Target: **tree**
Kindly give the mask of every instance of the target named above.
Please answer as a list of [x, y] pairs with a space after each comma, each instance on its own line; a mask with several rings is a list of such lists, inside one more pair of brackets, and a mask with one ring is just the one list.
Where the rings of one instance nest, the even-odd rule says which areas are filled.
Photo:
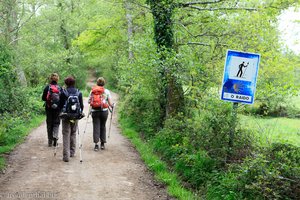
[[[156, 0], [148, 0], [147, 2], [150, 6], [154, 22], [154, 39], [157, 45], [158, 51], [161, 52], [165, 50], [171, 52], [171, 50], [180, 53], [179, 47], [183, 45], [199, 45], [210, 50], [204, 49], [201, 53], [203, 58], [208, 57], [203, 55], [206, 52], [210, 53], [209, 57], [213, 58], [214, 53], [224, 55], [223, 47], [226, 46], [231, 48], [235, 45], [237, 49], [251, 51], [251, 47], [244, 45], [248, 40], [238, 40], [240, 32], [234, 32], [238, 29], [231, 30], [221, 29], [222, 25], [225, 28], [220, 22], [229, 25], [227, 21], [232, 22], [239, 17], [248, 16], [248, 12], [260, 13], [256, 16], [260, 16], [264, 13], [270, 16], [270, 20], [274, 20], [279, 11], [297, 2], [298, 1], [277, 1], [267, 2], [263, 1], [259, 2], [253, 1], [226, 1], [220, 0], [194, 1]], [[167, 82], [162, 88], [166, 101], [165, 107], [167, 114], [176, 114], [183, 110], [177, 102], [184, 102], [182, 86], [178, 73], [174, 72], [168, 71], [168, 67], [162, 65], [161, 69], [162, 79]], [[248, 22], [246, 30], [241, 30], [241, 37], [243, 33], [247, 36], [250, 31], [259, 32]], [[185, 33], [178, 34], [178, 28], [184, 29]], [[233, 37], [240, 43], [233, 44], [232, 36]], [[164, 63], [166, 54], [159, 59]], [[192, 27], [200, 23], [199, 29]], [[199, 17], [196, 23], [195, 17]], [[177, 25], [175, 30], [174, 27], [175, 23]], [[200, 30], [203, 33], [196, 33]], [[187, 12], [178, 12], [185, 10]], [[254, 46], [253, 50], [258, 48]], [[176, 35], [176, 43], [174, 37]], [[216, 55], [220, 60], [220, 56]], [[218, 25], [214, 27], [211, 25]], [[249, 36], [253, 36], [251, 33]], [[258, 43], [254, 45], [260, 45]], [[205, 60], [203, 63], [207, 63]]]
[[[18, 40], [20, 39], [19, 34], [20, 30], [22, 27], [30, 18], [24, 19], [24, 14], [25, 10], [24, 6], [20, 6], [26, 4], [23, 1], [19, 2], [15, 0], [4, 0], [1, 4], [0, 10], [1, 16], [3, 23], [1, 25], [3, 28], [2, 32], [4, 36], [4, 39], [5, 43], [12, 46], [12, 48], [16, 49], [18, 44]], [[24, 71], [20, 65], [19, 64], [17, 59], [15, 59], [13, 63], [16, 67], [16, 68], [18, 75], [19, 80], [22, 85], [26, 87], [27, 83]]]
[[[150, 5], [154, 21], [154, 39], [157, 45], [158, 51], [162, 53], [161, 60], [161, 68], [160, 70], [162, 83], [161, 92], [161, 107], [165, 114], [163, 114], [161, 118], [164, 119], [165, 117], [172, 116], [177, 114], [181, 111], [183, 111], [182, 107], [184, 100], [182, 85], [176, 77], [176, 76], [172, 70], [171, 66], [165, 66], [164, 64], [167, 58], [166, 57], [172, 54], [162, 52], [170, 52], [175, 49], [174, 42], [174, 35], [172, 18], [174, 11], [175, 5], [173, 0], [165, 0], [161, 1], [149, 0], [148, 2]], [[174, 64], [176, 65], [180, 63]]]

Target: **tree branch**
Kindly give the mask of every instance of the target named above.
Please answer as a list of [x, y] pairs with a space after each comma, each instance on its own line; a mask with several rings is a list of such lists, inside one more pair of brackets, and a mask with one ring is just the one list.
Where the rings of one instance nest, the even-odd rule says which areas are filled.
[[[180, 44], [183, 45], [194, 45], [207, 46], [211, 46], [211, 44], [198, 42], [189, 42], [185, 44]], [[216, 44], [216, 46], [229, 46], [227, 44], [223, 44], [220, 43]]]
[[187, 8], [190, 8], [195, 9], [201, 11], [209, 11], [224, 10], [242, 10], [253, 11], [257, 11], [257, 9], [255, 8], [239, 7], [228, 7], [212, 8], [203, 8], [196, 6], [187, 6]]
[[181, 26], [182, 28], [183, 26], [183, 28], [187, 33], [193, 37], [199, 37], [204, 36], [207, 34], [205, 33], [200, 34], [196, 35], [195, 35], [189, 31], [187, 27], [183, 24], [179, 22], [175, 22], [174, 24], [177, 24]]
[[22, 37], [18, 37], [20, 38], [16, 38], [9, 42], [9, 46], [10, 45], [16, 42], [17, 41], [22, 39]]
[[33, 13], [26, 19], [22, 22], [22, 19], [19, 19], [17, 23], [17, 26], [10, 32], [14, 32], [16, 31], [18, 32], [27, 22], [31, 20], [31, 19], [35, 14], [35, 12], [43, 5], [37, 5], [39, 6], [35, 9], [34, 13]]
[[181, 3], [178, 4], [178, 7], [188, 7], [192, 5], [193, 5], [203, 4], [201, 5], [209, 4], [219, 3], [225, 0], [212, 0], [214, 1], [209, 1], [203, 2], [197, 1], [193, 2]]
[[179, 22], [175, 22], [174, 24], [178, 24], [179, 25], [191, 36], [195, 38], [200, 37], [206, 36], [207, 37], [220, 37], [230, 35], [229, 33], [219, 34], [214, 34], [207, 32], [206, 32], [199, 34], [195, 35], [190, 31], [188, 29], [185, 25]]
[[134, 0], [130, 0], [129, 3], [131, 3], [143, 8], [148, 9], [146, 10], [151, 10], [151, 8], [146, 6], [147, 5], [142, 5], [142, 4]]
[[206, 46], [211, 46], [211, 45], [207, 43], [195, 42], [188, 42], [187, 45], [193, 45]]

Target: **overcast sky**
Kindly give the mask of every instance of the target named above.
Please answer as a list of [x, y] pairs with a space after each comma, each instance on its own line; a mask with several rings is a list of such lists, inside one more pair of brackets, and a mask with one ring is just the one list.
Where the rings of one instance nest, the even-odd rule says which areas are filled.
[[[295, 52], [299, 54], [300, 54], [300, 11], [296, 12], [295, 12], [293, 8], [291, 8], [282, 13], [282, 14], [280, 17], [279, 29], [281, 32], [282, 38], [288, 46], [291, 49]], [[298, 23], [296, 22], [297, 20], [298, 22]]]

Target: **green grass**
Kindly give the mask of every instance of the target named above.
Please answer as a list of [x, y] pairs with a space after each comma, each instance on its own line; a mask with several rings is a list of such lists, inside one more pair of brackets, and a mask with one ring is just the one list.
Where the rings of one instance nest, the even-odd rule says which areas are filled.
[[11, 152], [16, 146], [24, 141], [25, 137], [29, 134], [32, 129], [38, 126], [45, 120], [45, 116], [39, 115], [34, 117], [33, 117], [31, 121], [26, 123], [21, 123], [21, 122], [16, 126], [5, 133], [6, 136], [3, 140], [5, 141], [1, 141], [5, 144], [2, 146], [0, 146], [0, 172], [5, 166], [5, 159], [3, 156], [3, 154]]
[[250, 130], [254, 130], [257, 134], [258, 139], [259, 138], [262, 145], [266, 145], [274, 142], [287, 143], [295, 145], [299, 147], [300, 147], [300, 119], [280, 118], [265, 118], [250, 116], [246, 116], [243, 115], [239, 116], [241, 120], [242, 127], [245, 127]]
[[141, 140], [138, 134], [134, 129], [134, 125], [127, 119], [121, 119], [120, 122], [122, 130], [124, 135], [131, 140], [132, 144], [134, 144], [138, 152], [140, 153], [141, 157], [150, 170], [153, 171], [157, 180], [163, 183], [167, 186], [168, 193], [172, 196], [177, 198], [181, 200], [190, 200], [199, 199], [190, 191], [182, 187], [178, 178], [176, 174], [169, 172], [167, 165], [156, 156], [153, 152], [152, 148], [146, 143]]

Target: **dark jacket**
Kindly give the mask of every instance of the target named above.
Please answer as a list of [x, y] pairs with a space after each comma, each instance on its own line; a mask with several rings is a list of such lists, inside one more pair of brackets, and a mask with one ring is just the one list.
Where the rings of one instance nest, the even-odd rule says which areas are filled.
[[[68, 94], [76, 94], [77, 91], [79, 91], [79, 96], [78, 96], [81, 109], [83, 111], [84, 106], [83, 104], [83, 100], [82, 93], [76, 88], [72, 86], [70, 87], [69, 87], [63, 90], [65, 90], [66, 90]], [[67, 93], [66, 95], [64, 91], [61, 93], [60, 104], [60, 108], [62, 109], [65, 103], [68, 98]]]
[[53, 85], [58, 85], [59, 87], [62, 95], [62, 89], [57, 83], [56, 81], [53, 81], [45, 87], [43, 91], [42, 98], [43, 101], [45, 101], [45, 104], [44, 105], [46, 110], [53, 110], [53, 109], [48, 107], [47, 104], [47, 95], [49, 90], [50, 84]]

